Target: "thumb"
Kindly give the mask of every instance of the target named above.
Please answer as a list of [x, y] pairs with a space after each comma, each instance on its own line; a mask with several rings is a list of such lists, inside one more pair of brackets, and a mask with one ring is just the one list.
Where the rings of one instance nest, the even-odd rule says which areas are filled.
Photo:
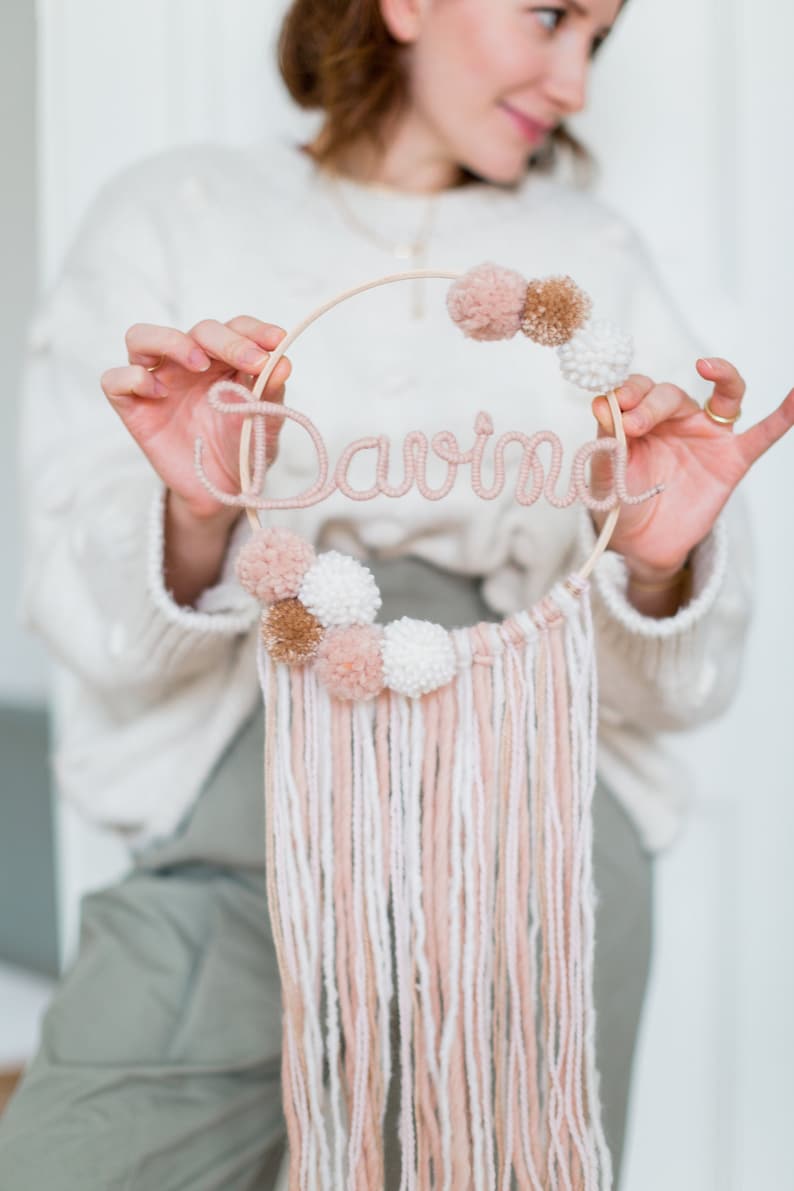
[[760, 458], [766, 451], [786, 434], [794, 424], [794, 390], [793, 388], [775, 410], [742, 434], [736, 439], [748, 468]]
[[[599, 500], [604, 499], [610, 494], [614, 486], [614, 472], [612, 455], [604, 451], [597, 451], [590, 458], [590, 487], [592, 496]], [[591, 407], [598, 424], [596, 436], [598, 440], [614, 436], [612, 416], [608, 401], [603, 395], [594, 399]]]

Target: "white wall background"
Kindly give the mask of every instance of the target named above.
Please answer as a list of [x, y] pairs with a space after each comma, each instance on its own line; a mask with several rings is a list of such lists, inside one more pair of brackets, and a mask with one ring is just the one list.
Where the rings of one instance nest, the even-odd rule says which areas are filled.
[[20, 347], [34, 297], [36, 281], [37, 217], [35, 73], [36, 69], [35, 12], [33, 6], [20, 0], [0, 8], [0, 74], [3, 80], [3, 102], [0, 106], [0, 144], [3, 148], [4, 166], [3, 185], [0, 189], [0, 309], [0, 346], [6, 395], [0, 406], [0, 578], [0, 703], [35, 703], [43, 698], [46, 670], [44, 650], [16, 626], [17, 583], [22, 547], [19, 528], [15, 450], [17, 431], [17, 408], [10, 396], [17, 390], [20, 362]]
[[[746, 1191], [794, 1186], [794, 1168], [788, 1143], [794, 1042], [792, 1019], [794, 912], [787, 850], [794, 831], [791, 792], [794, 756], [794, 647], [789, 605], [793, 565], [788, 517], [793, 439], [770, 452], [746, 482], [758, 536], [758, 608], [741, 695], [724, 721], [676, 742], [699, 775], [700, 799], [685, 839], [658, 863], [658, 918], [654, 977], [640, 1049], [624, 1191]], [[794, 250], [790, 211], [794, 166], [790, 145], [789, 47], [794, 43], [794, 9], [769, 0], [631, 0], [619, 30], [595, 70], [590, 111], [578, 124], [604, 165], [599, 191], [647, 234], [665, 277], [712, 353], [734, 359], [750, 384], [742, 427], [774, 408], [794, 382], [789, 299]], [[228, 0], [223, 6], [204, 0], [39, 0], [41, 105], [40, 126], [42, 280], [51, 279], [73, 228], [98, 184], [125, 163], [156, 148], [191, 139], [247, 140], [268, 123], [300, 123], [287, 106], [271, 68], [268, 44], [283, 6], [281, 0]], [[76, 890], [104, 879], [119, 861], [103, 843], [66, 817], [63, 830], [67, 933], [73, 932]]]
[[[757, 610], [740, 697], [723, 721], [675, 743], [697, 772], [701, 799], [685, 839], [660, 864], [659, 934], [626, 1178], [628, 1191], [667, 1187], [748, 1190], [794, 1186], [794, 1159], [784, 1139], [794, 1106], [790, 1074], [794, 1057], [794, 965], [787, 941], [794, 937], [794, 886], [785, 849], [794, 829], [791, 795], [794, 772], [794, 638], [789, 611], [794, 562], [789, 518], [794, 437], [764, 457], [746, 481], [757, 537]], [[749, 383], [741, 429], [772, 410], [794, 384], [794, 354], [791, 349], [791, 275], [793, 254], [790, 47], [794, 38], [794, 10], [770, 0], [631, 0], [620, 36], [606, 49], [584, 128], [605, 164], [602, 193], [646, 232], [670, 286], [713, 354], [734, 360]]]

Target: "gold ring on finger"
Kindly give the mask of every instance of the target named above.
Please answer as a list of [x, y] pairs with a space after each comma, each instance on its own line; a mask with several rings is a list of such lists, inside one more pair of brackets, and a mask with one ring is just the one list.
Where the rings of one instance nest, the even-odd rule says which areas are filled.
[[162, 354], [157, 362], [152, 366], [146, 366], [145, 370], [150, 373], [154, 373], [163, 363], [166, 355]]
[[703, 412], [716, 423], [723, 425], [731, 425], [737, 421], [741, 416], [741, 409], [734, 415], [730, 417], [722, 416], [714, 413], [710, 406], [710, 398], [705, 401], [703, 408]]

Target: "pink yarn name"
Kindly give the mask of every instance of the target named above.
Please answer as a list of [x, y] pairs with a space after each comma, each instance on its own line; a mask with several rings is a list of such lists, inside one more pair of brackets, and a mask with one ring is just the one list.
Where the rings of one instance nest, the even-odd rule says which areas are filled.
[[[471, 465], [471, 490], [485, 501], [500, 497], [505, 485], [505, 448], [514, 441], [522, 445], [522, 458], [514, 492], [517, 503], [529, 507], [543, 495], [552, 506], [565, 509], [577, 500], [593, 511], [608, 511], [620, 504], [639, 504], [664, 491], [661, 484], [633, 497], [626, 490], [626, 449], [612, 436], [589, 441], [575, 451], [567, 494], [559, 497], [555, 491], [562, 467], [563, 449], [560, 439], [552, 431], [540, 431], [530, 436], [520, 431], [503, 432], [495, 444], [492, 485], [483, 483], [482, 466], [486, 446], [494, 431], [491, 416], [484, 410], [475, 415], [475, 442], [469, 450], [461, 451], [454, 433], [442, 430], [434, 435], [430, 444], [422, 431], [409, 431], [403, 441], [404, 479], [398, 486], [388, 483], [391, 442], [385, 435], [362, 437], [350, 443], [341, 454], [330, 480], [328, 453], [321, 433], [307, 416], [282, 404], [251, 400], [248, 388], [226, 380], [213, 386], [207, 399], [220, 414], [253, 414], [254, 464], [250, 484], [237, 496], [220, 491], [207, 476], [202, 460], [203, 440], [195, 439], [195, 469], [202, 483], [220, 503], [264, 510], [304, 508], [320, 503], [337, 491], [356, 501], [369, 501], [380, 495], [400, 498], [415, 485], [425, 498], [433, 501], [445, 498], [455, 483], [459, 466]], [[294, 498], [265, 499], [260, 495], [266, 473], [264, 417], [275, 414], [298, 423], [308, 432], [316, 450], [319, 472], [315, 483]], [[599, 452], [612, 456], [613, 490], [601, 500], [592, 496], [585, 474], [586, 464]], [[364, 450], [376, 450], [375, 483], [365, 491], [352, 488], [347, 475], [354, 456]], [[447, 476], [438, 489], [427, 484], [426, 467], [430, 446], [437, 457], [447, 464]], [[546, 442], [552, 450], [547, 473], [537, 451]], [[240, 400], [222, 401], [222, 393], [234, 393]]]

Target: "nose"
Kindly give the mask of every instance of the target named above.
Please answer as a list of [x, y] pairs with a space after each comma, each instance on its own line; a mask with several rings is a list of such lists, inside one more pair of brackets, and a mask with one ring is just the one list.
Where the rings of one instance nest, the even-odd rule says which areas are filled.
[[582, 111], [586, 104], [590, 62], [588, 54], [571, 46], [560, 49], [553, 55], [549, 63], [546, 79], [546, 92], [549, 103], [562, 114], [569, 115]]

